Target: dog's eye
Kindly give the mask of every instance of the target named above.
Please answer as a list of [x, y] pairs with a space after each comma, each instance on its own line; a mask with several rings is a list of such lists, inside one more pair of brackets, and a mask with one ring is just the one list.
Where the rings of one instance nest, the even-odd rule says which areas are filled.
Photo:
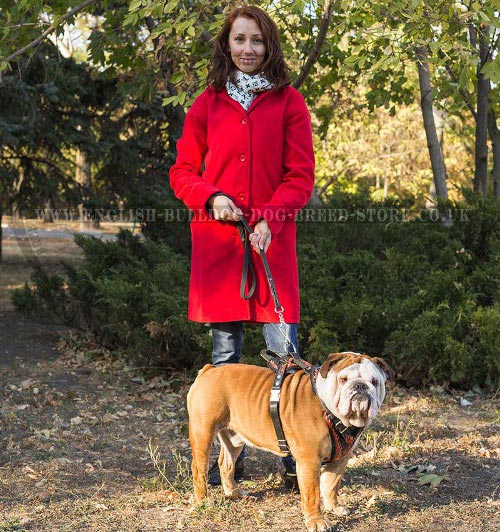
[[342, 384], [346, 383], [348, 379], [346, 378], [348, 377], [342, 376], [344, 377], [339, 377], [339, 382]]
[[376, 379], [372, 379], [372, 383], [374, 387], [375, 385], [375, 388], [378, 384], [378, 380]]

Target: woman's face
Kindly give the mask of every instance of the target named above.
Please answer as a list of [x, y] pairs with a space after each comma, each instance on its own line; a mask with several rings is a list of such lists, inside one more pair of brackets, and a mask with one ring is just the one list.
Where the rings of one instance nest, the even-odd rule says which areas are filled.
[[264, 44], [261, 30], [255, 20], [244, 17], [237, 17], [233, 23], [229, 35], [229, 45], [232, 60], [238, 69], [248, 74], [255, 73], [264, 60], [266, 49]]

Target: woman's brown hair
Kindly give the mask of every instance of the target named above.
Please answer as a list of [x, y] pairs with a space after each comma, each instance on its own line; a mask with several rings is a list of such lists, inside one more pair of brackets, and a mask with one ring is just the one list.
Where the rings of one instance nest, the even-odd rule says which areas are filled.
[[264, 59], [257, 72], [263, 73], [268, 80], [273, 84], [274, 90], [278, 90], [290, 84], [289, 68], [284, 59], [281, 47], [277, 25], [266, 12], [256, 6], [244, 6], [235, 9], [228, 15], [222, 28], [215, 40], [214, 55], [211, 68], [207, 77], [207, 85], [212, 84], [216, 90], [221, 90], [225, 87], [228, 76], [234, 84], [236, 67], [233, 62], [229, 50], [229, 34], [233, 23], [238, 17], [253, 18], [261, 30], [266, 50]]

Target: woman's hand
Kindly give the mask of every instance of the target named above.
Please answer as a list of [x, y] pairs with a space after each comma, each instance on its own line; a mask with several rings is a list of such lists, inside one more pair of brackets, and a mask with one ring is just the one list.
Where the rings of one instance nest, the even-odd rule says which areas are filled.
[[268, 249], [271, 242], [271, 231], [268, 224], [266, 220], [262, 219], [255, 225], [254, 232], [249, 236], [250, 242], [254, 250], [259, 254], [263, 248], [266, 253]]
[[224, 195], [220, 194], [216, 195], [209, 199], [208, 204], [213, 213], [214, 219], [221, 221], [238, 221], [243, 214], [243, 213], [234, 203], [230, 198]]

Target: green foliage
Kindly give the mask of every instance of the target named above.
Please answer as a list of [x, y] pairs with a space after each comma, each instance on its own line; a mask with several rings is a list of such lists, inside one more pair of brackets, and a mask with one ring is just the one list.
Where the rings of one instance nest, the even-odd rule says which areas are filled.
[[[334, 349], [361, 351], [384, 355], [395, 366], [402, 381], [416, 384], [436, 382], [449, 382], [462, 385], [474, 383], [491, 384], [497, 380], [500, 367], [498, 357], [498, 338], [494, 338], [500, 318], [497, 306], [500, 274], [498, 227], [499, 206], [496, 202], [480, 200], [468, 205], [456, 205], [453, 214], [455, 222], [449, 230], [436, 223], [415, 220], [402, 223], [304, 223], [299, 225], [298, 248], [301, 284], [302, 322], [300, 328], [303, 349], [312, 360], [319, 360]], [[377, 207], [367, 201], [365, 208]]]
[[[0, 169], [2, 176], [0, 210], [6, 211], [14, 204], [23, 215], [34, 217], [45, 208], [74, 208], [81, 202], [88, 209], [104, 208], [109, 209], [147, 209], [155, 201], [159, 206], [166, 197], [166, 164], [172, 163], [172, 154], [165, 149], [165, 115], [159, 97], [148, 104], [130, 99], [121, 95], [116, 81], [73, 59], [62, 59], [52, 43], [45, 43], [29, 61], [21, 59], [16, 70], [10, 75], [5, 75], [0, 87], [0, 139], [2, 146]], [[91, 166], [92, 184], [91, 188], [78, 180], [75, 171], [76, 149]]]
[[[318, 210], [309, 211], [309, 219], [298, 222], [298, 249], [301, 290], [301, 321], [299, 332], [301, 351], [310, 361], [317, 362], [333, 351], [350, 350], [384, 356], [396, 368], [401, 382], [416, 384], [447, 382], [457, 385], [491, 385], [498, 379], [500, 310], [498, 302], [500, 273], [498, 226], [498, 204], [481, 200], [454, 206], [452, 227], [446, 229], [438, 222], [425, 222], [415, 216], [409, 221], [398, 223], [359, 221], [361, 212], [376, 211], [383, 220], [397, 204], [375, 204], [363, 195], [339, 195], [327, 207], [332, 210], [344, 209], [349, 215], [346, 221], [322, 222]], [[55, 311], [69, 323], [93, 330], [104, 345], [120, 351], [140, 364], [197, 367], [209, 358], [210, 340], [205, 327], [187, 321], [188, 250], [177, 244], [180, 254], [161, 243], [137, 238], [123, 231], [116, 242], [103, 242], [92, 237], [76, 236], [87, 258], [78, 270], [68, 268], [65, 285], [61, 278], [38, 274], [33, 279], [33, 286], [17, 291], [14, 300], [17, 308], [30, 312]], [[243, 349], [247, 362], [262, 363], [258, 355], [264, 344], [260, 327], [247, 327]], [[188, 230], [188, 223], [158, 223], [152, 234], [174, 243], [177, 233]]]
[[85, 262], [81, 268], [66, 267], [67, 287], [59, 277], [54, 277], [38, 272], [33, 275], [31, 287], [27, 285], [14, 293], [13, 301], [18, 309], [30, 313], [42, 313], [51, 312], [73, 326], [93, 331], [100, 343], [133, 361], [133, 365], [154, 369], [160, 367], [192, 367], [207, 351], [208, 338], [203, 326], [186, 321], [188, 270], [188, 262], [185, 258], [154, 242], [144, 242], [127, 231], [122, 231], [116, 241], [108, 242], [92, 237], [77, 235], [74, 239], [84, 252]]
[[190, 257], [191, 247], [191, 236], [188, 222], [190, 214], [184, 204], [174, 196], [172, 191], [169, 187], [164, 198], [158, 195], [152, 206], [155, 210], [155, 215], [154, 219], [145, 219], [141, 224], [141, 230], [145, 237], [153, 241], [165, 244], [175, 252], [183, 254], [187, 257]]
[[28, 315], [36, 315], [43, 317], [48, 313], [52, 313], [60, 316], [60, 312], [64, 305], [67, 299], [64, 290], [64, 279], [59, 275], [48, 275], [44, 269], [39, 266], [34, 269], [31, 278], [31, 284], [25, 283], [22, 289], [14, 290], [12, 298], [15, 307], [21, 310]]

